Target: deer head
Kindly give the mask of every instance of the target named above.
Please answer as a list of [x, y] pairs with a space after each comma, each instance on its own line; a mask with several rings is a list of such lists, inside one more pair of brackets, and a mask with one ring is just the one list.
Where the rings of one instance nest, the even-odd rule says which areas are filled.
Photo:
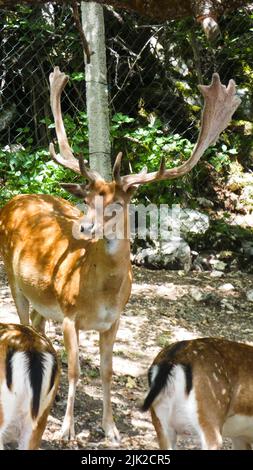
[[121, 176], [120, 172], [122, 153], [117, 155], [113, 169], [113, 182], [106, 182], [99, 173], [88, 168], [83, 158], [75, 158], [69, 145], [63, 122], [61, 110], [61, 94], [68, 80], [68, 76], [55, 67], [54, 72], [50, 74], [50, 95], [60, 153], [56, 154], [53, 143], [50, 144], [50, 153], [52, 158], [61, 165], [83, 176], [85, 184], [62, 184], [63, 188], [83, 200], [88, 205], [88, 211], [84, 222], [80, 229], [87, 238], [92, 238], [96, 228], [94, 224], [96, 209], [95, 199], [99, 195], [103, 200], [103, 208], [107, 210], [107, 216], [104, 210], [103, 223], [109, 222], [113, 215], [108, 215], [114, 204], [118, 204], [122, 208], [123, 220], [127, 220], [127, 207], [136, 189], [143, 184], [180, 177], [188, 173], [197, 163], [207, 148], [216, 142], [220, 134], [228, 125], [234, 112], [240, 104], [240, 100], [236, 95], [235, 81], [230, 80], [227, 87], [221, 84], [218, 73], [214, 73], [211, 84], [207, 86], [199, 85], [199, 89], [204, 97], [204, 105], [201, 120], [201, 126], [197, 142], [189, 159], [178, 167], [166, 170], [165, 157], [161, 159], [160, 165], [157, 171], [149, 173], [145, 167], [138, 173]]

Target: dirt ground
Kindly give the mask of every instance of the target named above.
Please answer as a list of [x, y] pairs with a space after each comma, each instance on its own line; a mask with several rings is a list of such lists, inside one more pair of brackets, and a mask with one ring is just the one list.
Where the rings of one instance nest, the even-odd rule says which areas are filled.
[[[253, 288], [253, 276], [239, 272], [227, 274], [220, 278], [211, 277], [209, 272], [195, 273], [196, 272], [154, 271], [135, 267], [132, 296], [122, 316], [114, 353], [114, 378], [112, 396], [115, 420], [122, 437], [120, 449], [158, 449], [153, 427], [148, 413], [140, 413], [139, 407], [147, 391], [147, 369], [157, 353], [167, 342], [204, 336], [223, 336], [227, 338], [246, 342], [253, 345], [253, 302], [247, 301], [246, 292]], [[66, 444], [57, 440], [57, 433], [60, 429], [64, 414], [67, 394], [67, 366], [60, 326], [50, 321], [47, 328], [47, 333], [62, 357], [62, 375], [60, 389], [45, 432], [42, 445], [42, 449], [105, 449], [112, 448], [110, 443], [105, 440], [100, 426], [102, 407], [102, 393], [99, 376], [98, 334], [94, 332], [81, 333], [80, 361], [81, 365], [81, 376], [77, 390], [75, 412], [77, 441]], [[8, 286], [3, 267], [0, 261], [0, 321], [9, 322], [19, 322]], [[181, 438], [177, 444], [180, 449], [199, 448], [198, 441], [193, 438]], [[225, 441], [224, 448], [230, 448], [230, 441]]]

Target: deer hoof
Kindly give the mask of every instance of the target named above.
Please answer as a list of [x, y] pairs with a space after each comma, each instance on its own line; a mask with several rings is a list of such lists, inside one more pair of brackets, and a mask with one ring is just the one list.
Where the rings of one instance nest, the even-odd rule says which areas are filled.
[[65, 442], [71, 441], [75, 440], [75, 436], [74, 425], [72, 426], [68, 425], [64, 425], [64, 422], [63, 425], [59, 433], [58, 434], [58, 439]]
[[109, 426], [104, 426], [105, 436], [114, 446], [119, 446], [121, 439], [120, 434], [115, 424], [113, 423]]

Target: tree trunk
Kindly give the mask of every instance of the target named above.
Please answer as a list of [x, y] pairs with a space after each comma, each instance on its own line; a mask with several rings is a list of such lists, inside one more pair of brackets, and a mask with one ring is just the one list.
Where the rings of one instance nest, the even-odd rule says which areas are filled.
[[91, 54], [90, 64], [85, 64], [86, 91], [89, 138], [90, 167], [96, 170], [107, 180], [111, 180], [111, 149], [110, 140], [109, 117], [108, 89], [107, 80], [106, 54], [103, 7], [94, 2], [89, 3], [81, 2], [83, 30], [89, 44]]

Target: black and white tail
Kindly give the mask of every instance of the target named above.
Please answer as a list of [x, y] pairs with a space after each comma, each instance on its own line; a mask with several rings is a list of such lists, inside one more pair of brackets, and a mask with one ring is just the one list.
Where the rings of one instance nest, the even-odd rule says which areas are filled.
[[0, 324], [0, 445], [2, 449], [5, 442], [17, 440], [19, 449], [33, 449], [38, 447], [46, 424], [48, 414], [57, 390], [59, 378], [59, 367], [57, 355], [48, 339], [31, 328], [20, 325], [6, 325]]

